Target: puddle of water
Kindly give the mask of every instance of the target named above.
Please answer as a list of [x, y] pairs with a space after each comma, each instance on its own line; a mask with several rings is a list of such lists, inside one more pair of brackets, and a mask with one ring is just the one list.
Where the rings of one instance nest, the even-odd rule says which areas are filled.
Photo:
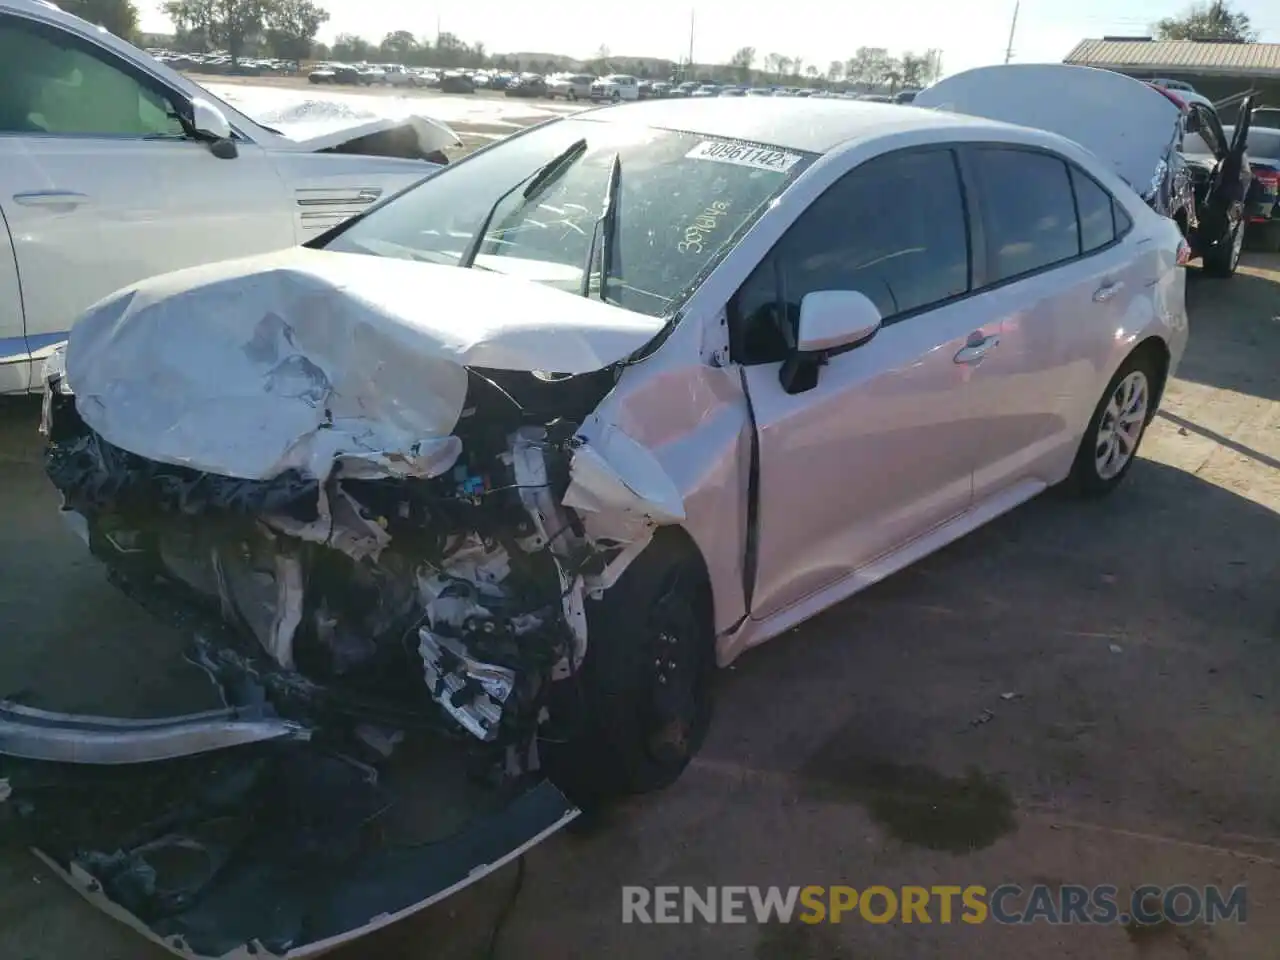
[[808, 798], [829, 801], [858, 803], [866, 808], [871, 817], [899, 841], [921, 847], [955, 853], [965, 853], [984, 848], [1016, 829], [1015, 803], [1004, 785], [972, 768], [959, 778], [946, 776], [926, 767], [847, 755], [834, 740], [815, 753], [800, 771]]

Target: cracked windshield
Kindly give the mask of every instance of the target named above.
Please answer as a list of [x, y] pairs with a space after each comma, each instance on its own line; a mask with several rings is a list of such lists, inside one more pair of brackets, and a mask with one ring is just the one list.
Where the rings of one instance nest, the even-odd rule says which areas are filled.
[[474, 268], [501, 272], [591, 295], [654, 317], [671, 311], [694, 280], [807, 164], [811, 157], [803, 152], [684, 133], [581, 119], [541, 127], [476, 156], [361, 220], [325, 248], [459, 265], [474, 244]]

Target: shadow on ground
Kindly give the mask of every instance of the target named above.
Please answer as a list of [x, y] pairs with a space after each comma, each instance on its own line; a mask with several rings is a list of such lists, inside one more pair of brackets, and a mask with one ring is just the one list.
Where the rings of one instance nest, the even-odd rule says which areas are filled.
[[1208, 278], [1196, 270], [1189, 271], [1187, 289], [1188, 310], [1192, 317], [1192, 343], [1178, 372], [1180, 379], [1272, 400], [1280, 400], [1280, 274], [1274, 268], [1276, 258], [1270, 255], [1246, 254], [1239, 271], [1228, 280]]

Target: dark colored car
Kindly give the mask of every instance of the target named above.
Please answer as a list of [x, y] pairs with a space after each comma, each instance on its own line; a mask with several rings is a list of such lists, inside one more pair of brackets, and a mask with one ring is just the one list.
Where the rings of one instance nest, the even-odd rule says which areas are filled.
[[512, 79], [505, 87], [505, 96], [516, 98], [539, 98], [547, 96], [547, 84], [544, 78], [540, 76], [530, 75]]
[[[1247, 162], [1253, 178], [1246, 198], [1246, 214], [1252, 236], [1260, 239], [1266, 248], [1280, 252], [1280, 128], [1257, 126], [1258, 111], [1253, 111], [1251, 124], [1247, 137]], [[1207, 147], [1198, 135], [1189, 135], [1184, 145], [1184, 152], [1189, 162], [1207, 152]], [[1223, 126], [1224, 133], [1229, 137], [1234, 137], [1234, 126]]]
[[439, 88], [442, 93], [471, 94], [475, 92], [476, 86], [471, 76], [460, 72], [447, 72], [441, 75]]

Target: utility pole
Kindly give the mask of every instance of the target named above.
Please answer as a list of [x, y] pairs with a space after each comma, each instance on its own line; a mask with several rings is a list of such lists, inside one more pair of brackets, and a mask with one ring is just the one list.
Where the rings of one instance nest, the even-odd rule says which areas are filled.
[[695, 21], [696, 11], [691, 7], [690, 16], [690, 21], [689, 42], [685, 76], [684, 79], [688, 80], [690, 75], [693, 71], [694, 37]]
[[1005, 57], [1005, 65], [1010, 62], [1013, 50], [1013, 45], [1020, 3], [1020, 0], [1015, 3]]

